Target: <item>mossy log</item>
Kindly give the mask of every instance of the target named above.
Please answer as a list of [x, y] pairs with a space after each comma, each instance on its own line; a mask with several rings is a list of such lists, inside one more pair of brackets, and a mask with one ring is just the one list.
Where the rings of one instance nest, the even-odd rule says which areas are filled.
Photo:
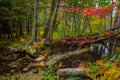
[[89, 51], [89, 48], [82, 48], [84, 49], [80, 49], [73, 51], [67, 52], [63, 54], [58, 54], [48, 57], [48, 60], [47, 65], [53, 65], [58, 61], [65, 58], [75, 55], [84, 53]]

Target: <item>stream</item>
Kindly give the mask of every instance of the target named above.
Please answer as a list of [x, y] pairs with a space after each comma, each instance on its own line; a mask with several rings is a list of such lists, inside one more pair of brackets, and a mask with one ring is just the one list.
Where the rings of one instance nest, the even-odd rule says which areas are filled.
[[[46, 71], [45, 72], [45, 68], [37, 67], [35, 65], [34, 59], [28, 56], [29, 55], [22, 56], [18, 54], [20, 54], [19, 52], [13, 53], [8, 49], [4, 47], [1, 47], [0, 50], [0, 80], [41, 80], [42, 76]], [[116, 38], [114, 39], [110, 39], [103, 43], [98, 43], [87, 45], [88, 49], [89, 49], [88, 52], [82, 53], [83, 54], [76, 53], [83, 50], [84, 52], [84, 49], [80, 49], [74, 50], [76, 49], [70, 50], [66, 47], [65, 48], [58, 45], [55, 45], [52, 50], [47, 59], [49, 59], [51, 56], [51, 61], [58, 60], [55, 62], [55, 66], [58, 66], [61, 61], [64, 68], [65, 67], [69, 67], [73, 68], [77, 67], [84, 61], [88, 61], [95, 62], [97, 60], [101, 59], [101, 57], [106, 56], [111, 52], [113, 55], [115, 52], [116, 45], [119, 46], [120, 46], [120, 44], [116, 44], [119, 42], [119, 39], [116, 40]], [[64, 57], [66, 58], [60, 58], [58, 57]], [[46, 60], [44, 61], [48, 61], [50, 60]], [[65, 56], [70, 56], [68, 57]], [[61, 59], [59, 60], [57, 59]], [[53, 57], [55, 58], [52, 58]]]

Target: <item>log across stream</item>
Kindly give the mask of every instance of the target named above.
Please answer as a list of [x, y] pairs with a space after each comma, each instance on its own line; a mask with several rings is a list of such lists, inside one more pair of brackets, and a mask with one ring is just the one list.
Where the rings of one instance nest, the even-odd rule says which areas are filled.
[[[81, 73], [81, 70], [76, 69], [79, 65], [80, 64], [84, 61], [91, 61], [93, 62], [101, 58], [104, 53], [104, 57], [105, 56], [111, 51], [114, 53], [115, 48], [116, 46], [120, 46], [119, 44], [115, 44], [119, 42], [120, 38], [113, 38], [112, 36], [112, 38], [105, 40], [104, 44], [100, 43], [92, 43], [88, 45], [84, 45], [86, 46], [82, 49], [72, 50], [70, 50], [68, 45], [68, 47], [63, 46], [61, 49], [61, 46], [57, 45], [53, 47], [52, 46], [52, 50], [50, 54], [49, 53], [46, 59], [45, 58], [46, 67], [52, 64], [55, 66], [58, 66], [61, 61], [62, 63], [62, 67], [57, 68], [58, 72], [56, 72], [59, 76], [63, 76], [64, 74], [61, 75], [61, 73], [64, 73], [64, 69], [65, 70], [69, 70], [70, 68], [70, 74], [71, 72], [72, 74], [71, 69], [76, 71], [78, 70], [78, 72], [80, 71]], [[34, 69], [37, 67], [34, 64], [34, 58], [29, 57], [29, 55], [21, 56], [20, 57], [19, 53], [12, 53], [11, 50], [10, 50], [6, 48], [1, 48], [1, 52], [4, 52], [0, 54], [0, 61], [1, 59], [0, 63], [1, 67], [0, 68], [0, 75], [4, 74], [3, 73], [7, 74], [5, 73], [10, 73], [11, 75], [11, 71], [13, 73], [23, 72], [25, 68], [29, 66], [30, 64], [30, 67], [29, 67], [27, 72], [31, 72], [33, 68]], [[69, 75], [69, 73], [68, 73], [64, 75]], [[59, 71], [63, 71], [63, 72], [59, 72]], [[62, 48], [66, 47], [65, 48], [65, 49]], [[74, 71], [73, 72], [74, 75]]]

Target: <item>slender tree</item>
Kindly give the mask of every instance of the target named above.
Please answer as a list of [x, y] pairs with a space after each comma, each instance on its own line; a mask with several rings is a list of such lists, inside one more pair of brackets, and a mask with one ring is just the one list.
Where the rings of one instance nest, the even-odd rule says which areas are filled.
[[57, 0], [57, 4], [54, 16], [51, 28], [50, 33], [50, 38], [48, 39], [52, 40], [54, 31], [56, 29], [57, 25], [56, 20], [57, 22], [58, 11], [60, 4], [60, 0]]
[[34, 24], [33, 31], [33, 35], [32, 40], [35, 41], [36, 41], [37, 33], [37, 6], [38, 0], [34, 0]]
[[44, 28], [44, 32], [43, 37], [46, 38], [47, 38], [50, 27], [51, 21], [52, 21], [52, 17], [54, 13], [55, 7], [55, 1], [57, 0], [52, 0], [50, 12], [49, 18], [47, 23], [45, 27]]

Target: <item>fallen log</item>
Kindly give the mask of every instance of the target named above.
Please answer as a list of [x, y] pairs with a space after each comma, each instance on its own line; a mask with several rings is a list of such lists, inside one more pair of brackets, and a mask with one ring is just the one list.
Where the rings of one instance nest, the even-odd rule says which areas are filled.
[[16, 48], [8, 46], [7, 47], [9, 50], [10, 48], [11, 53], [20, 53], [18, 54], [24, 57], [27, 53], [30, 57], [35, 58], [37, 57], [36, 53], [37, 55], [37, 50], [36, 49], [32, 49], [31, 46], [24, 47], [24, 46], [20, 48]]
[[[114, 28], [104, 30], [96, 33], [88, 34], [88, 36], [93, 36], [101, 34], [107, 32], [116, 30], [120, 28], [120, 27], [112, 27]], [[82, 35], [81, 37], [85, 36], [86, 35]]]
[[[37, 55], [35, 54], [39, 53], [40, 50], [37, 49], [36, 46], [44, 46], [45, 39], [41, 40], [41, 41], [37, 43], [35, 41], [34, 43], [30, 41], [31, 42], [29, 42], [24, 45], [19, 46], [16, 48], [9, 46], [6, 47], [12, 51], [10, 52], [15, 52], [24, 53], [22, 52], [26, 53], [31, 57], [37, 57]], [[21, 54], [20, 53], [20, 55], [21, 55]]]
[[80, 49], [73, 51], [67, 52], [63, 54], [58, 54], [48, 57], [48, 60], [46, 64], [49, 65], [53, 65], [58, 61], [65, 58], [75, 55], [84, 53], [89, 51], [89, 48], [82, 48], [84, 49]]
[[65, 68], [63, 69], [58, 69], [57, 72], [57, 76], [65, 76], [76, 75], [80, 76], [89, 77], [87, 74], [87, 72], [90, 72], [90, 69], [80, 68]]
[[[103, 44], [104, 46], [103, 42], [104, 44], [104, 40], [105, 42], [108, 38], [109, 39], [113, 37], [117, 37], [120, 33], [120, 32], [113, 34], [109, 36], [103, 37], [90, 41], [89, 40], [84, 43], [84, 45], [90, 44], [93, 43], [98, 43], [99, 42]], [[83, 40], [82, 42], [81, 40], [71, 45], [69, 48], [73, 48], [72, 47], [77, 45], [75, 44], [80, 44], [80, 43], [85, 41]], [[82, 45], [83, 45], [83, 44], [82, 43]]]

